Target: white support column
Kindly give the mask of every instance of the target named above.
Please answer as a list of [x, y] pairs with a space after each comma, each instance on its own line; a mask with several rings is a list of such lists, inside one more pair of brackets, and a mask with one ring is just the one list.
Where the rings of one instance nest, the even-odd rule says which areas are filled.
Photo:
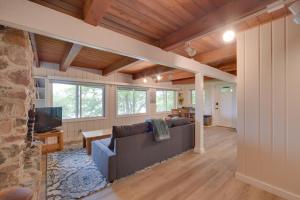
[[204, 127], [203, 123], [204, 103], [204, 77], [202, 73], [197, 73], [195, 76], [195, 95], [196, 99], [195, 106], [195, 143], [194, 152], [199, 153], [203, 153], [205, 152], [204, 145]]

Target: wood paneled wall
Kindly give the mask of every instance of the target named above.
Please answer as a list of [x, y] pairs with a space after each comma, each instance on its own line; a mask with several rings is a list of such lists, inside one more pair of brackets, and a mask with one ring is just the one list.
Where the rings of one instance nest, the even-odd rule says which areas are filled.
[[237, 39], [238, 92], [238, 133], [239, 137], [238, 146], [238, 170], [237, 177], [247, 182], [263, 188], [284, 197], [288, 199], [300, 199], [300, 175], [299, 171], [300, 167], [300, 128], [299, 124], [300, 114], [300, 92], [299, 88], [300, 84], [300, 26], [293, 23], [291, 17], [287, 17], [259, 26], [238, 34]]
[[[156, 113], [156, 104], [150, 104], [149, 98], [151, 92], [155, 92], [155, 89], [153, 88], [148, 89], [148, 100], [147, 104], [148, 108], [148, 113], [143, 115], [134, 116], [128, 117], [120, 117], [116, 116], [116, 93], [117, 85], [106, 85], [105, 107], [106, 111], [106, 115], [104, 119], [90, 120], [64, 121], [62, 127], [64, 131], [64, 140], [67, 142], [78, 141], [82, 139], [81, 130], [87, 131], [90, 130], [94, 130], [113, 127], [111, 126], [116, 125], [120, 125], [131, 124], [145, 121], [145, 119], [150, 118], [161, 118], [167, 116], [168, 113]], [[133, 81], [130, 75], [123, 74], [119, 73], [115, 73], [109, 76], [101, 76], [99, 70], [77, 68], [75, 67], [70, 67], [67, 72], [63, 72], [59, 71], [59, 67], [57, 64], [47, 63], [41, 63], [41, 68], [34, 68], [33, 72], [35, 76], [44, 76], [42, 77], [53, 76], [71, 78], [75, 78], [85, 80], [98, 80], [116, 82], [133, 83], [137, 84], [141, 80]], [[161, 86], [165, 86], [169, 88], [174, 87], [171, 83], [162, 83], [156, 85]], [[48, 93], [48, 105], [50, 106], [50, 102], [51, 95], [49, 86]], [[148, 83], [153, 85], [154, 83]]]

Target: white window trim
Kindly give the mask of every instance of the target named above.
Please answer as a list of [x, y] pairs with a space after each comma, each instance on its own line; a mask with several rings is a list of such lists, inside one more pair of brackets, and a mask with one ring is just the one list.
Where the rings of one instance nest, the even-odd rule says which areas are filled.
[[[169, 111], [165, 110], [167, 111], [157, 111], [157, 100], [156, 103], [155, 112], [158, 114], [170, 114], [172, 111], [172, 109], [176, 109], [177, 108], [177, 104], [176, 97], [177, 99], [176, 90], [163, 89], [159, 89], [155, 91], [155, 95], [157, 91], [166, 91], [166, 92], [170, 91], [174, 92], [174, 108], [173, 108]], [[166, 110], [167, 108], [167, 94], [166, 96]]]
[[194, 108], [195, 106], [195, 102], [193, 105], [193, 91], [195, 91], [195, 89], [191, 89], [190, 91], [191, 95], [190, 93], [191, 103], [191, 104]]
[[[121, 86], [117, 86], [115, 92], [115, 114], [116, 118], [122, 118], [133, 117], [144, 116], [149, 115], [149, 111], [148, 94], [148, 88], [140, 87], [135, 87]], [[118, 91], [120, 88], [123, 89], [142, 91], [145, 91], [146, 93], [146, 112], [144, 113], [139, 113], [127, 114], [119, 115], [118, 112]]]
[[79, 102], [78, 100], [80, 97], [80, 101], [81, 101], [81, 94], [78, 98], [78, 92], [79, 86], [87, 86], [101, 88], [103, 89], [103, 102], [102, 100], [103, 106], [103, 116], [89, 117], [79, 117], [66, 119], [62, 119], [63, 122], [73, 122], [86, 121], [99, 120], [103, 120], [107, 119], [106, 106], [106, 88], [104, 84], [91, 83], [81, 82], [72, 81], [62, 80], [51, 80], [50, 83], [49, 91], [50, 95], [49, 94], [50, 100], [50, 105], [53, 106], [53, 83], [58, 83], [65, 84], [76, 85], [76, 96], [77, 94], [76, 103], [76, 115], [78, 115], [80, 113], [78, 109], [81, 109], [81, 102]]

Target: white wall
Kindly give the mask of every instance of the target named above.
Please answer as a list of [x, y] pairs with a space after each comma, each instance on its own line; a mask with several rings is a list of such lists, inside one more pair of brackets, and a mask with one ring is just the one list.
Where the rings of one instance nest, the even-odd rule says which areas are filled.
[[[205, 81], [204, 84], [205, 97], [204, 115], [212, 115], [212, 109], [213, 103], [214, 101], [212, 100], [213, 96], [213, 90], [214, 85], [208, 81]], [[195, 85], [193, 84], [189, 84], [187, 85], [178, 85], [182, 92], [184, 97], [184, 101], [183, 106], [186, 107], [190, 107], [194, 105], [192, 105], [191, 96], [191, 91], [195, 89]]]
[[[64, 138], [65, 142], [76, 141], [83, 139], [82, 138], [80, 131], [94, 130], [113, 127], [113, 125], [134, 124], [132, 123], [142, 122], [146, 119], [151, 117], [154, 118], [160, 118], [164, 117], [168, 115], [168, 113], [156, 113], [156, 104], [150, 104], [149, 97], [151, 92], [155, 92], [155, 86], [170, 89], [178, 89], [178, 87], [174, 87], [171, 83], [162, 83], [156, 84], [150, 80], [147, 84], [152, 86], [148, 90], [148, 100], [147, 104], [148, 108], [147, 114], [133, 116], [127, 117], [122, 116], [120, 117], [116, 116], [116, 91], [117, 85], [111, 84], [106, 85], [105, 108], [106, 115], [104, 119], [88, 120], [81, 120], [67, 121], [63, 122]], [[65, 77], [66, 79], [73, 78], [84, 81], [107, 81], [112, 83], [116, 82], [125, 83], [129, 83], [142, 85], [140, 80], [133, 81], [130, 75], [118, 73], [113, 74], [107, 77], [100, 75], [102, 71], [96, 70], [92, 70], [80, 68], [72, 67], [67, 70], [67, 72], [62, 72], [58, 70], [58, 65], [56, 64], [42, 62], [40, 68], [34, 68], [33, 72], [34, 76], [53, 77], [59, 77], [57, 78]], [[52, 87], [48, 87], [48, 105], [50, 106], [51, 91], [50, 88]]]
[[[211, 125], [215, 125], [215, 120], [216, 116], [215, 109], [215, 105], [217, 93], [218, 91], [217, 86], [221, 85], [227, 85], [229, 84], [235, 87], [235, 84], [222, 81], [215, 80], [205, 81], [204, 82], [205, 99], [204, 104], [204, 115], [212, 115], [213, 120]], [[195, 84], [191, 84], [187, 85], [178, 85], [179, 89], [180, 87], [182, 92], [184, 96], [184, 101], [183, 106], [189, 107], [192, 106], [191, 101], [191, 90], [195, 89]], [[236, 114], [234, 114], [233, 119], [233, 126], [235, 129], [236, 125]], [[233, 113], [236, 113], [236, 110], [234, 110]], [[236, 102], [232, 102], [235, 104], [236, 106]]]
[[257, 27], [238, 34], [237, 40], [238, 82], [238, 133], [239, 137], [238, 148], [238, 166], [237, 177], [242, 180], [282, 196], [288, 199], [300, 199], [300, 133], [299, 129], [300, 109], [300, 92], [299, 88], [300, 84], [300, 26], [293, 23], [290, 16]]

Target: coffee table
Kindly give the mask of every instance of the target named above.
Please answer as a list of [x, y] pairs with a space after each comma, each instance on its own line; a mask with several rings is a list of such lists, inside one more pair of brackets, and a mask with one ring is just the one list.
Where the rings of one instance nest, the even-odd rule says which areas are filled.
[[91, 153], [91, 142], [93, 141], [102, 139], [111, 137], [112, 131], [112, 129], [103, 129], [99, 130], [89, 131], [84, 131], [82, 132], [83, 138], [83, 148], [86, 148], [87, 154], [90, 155]]

